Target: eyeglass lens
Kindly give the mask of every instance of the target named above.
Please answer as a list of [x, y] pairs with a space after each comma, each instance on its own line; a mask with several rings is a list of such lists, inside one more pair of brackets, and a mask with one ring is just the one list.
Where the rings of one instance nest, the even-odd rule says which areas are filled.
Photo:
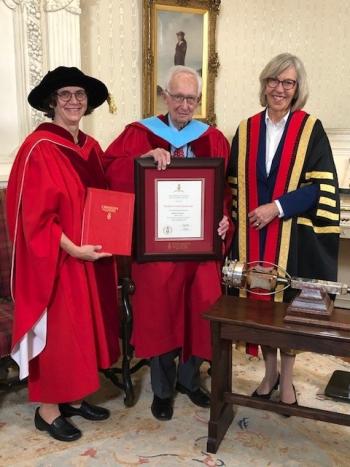
[[198, 98], [195, 96], [186, 96], [179, 94], [174, 95], [167, 91], [168, 95], [177, 103], [183, 103], [185, 99], [186, 100], [188, 104], [193, 105], [198, 102]]
[[87, 95], [85, 91], [83, 90], [79, 90], [75, 92], [71, 92], [67, 90], [63, 90], [65, 91], [57, 92], [57, 96], [64, 101], [68, 101], [72, 98], [73, 94], [77, 100], [80, 101], [84, 101], [87, 97]]
[[272, 88], [274, 88], [278, 86], [281, 83], [283, 87], [285, 90], [289, 90], [293, 88], [295, 86], [296, 82], [295, 80], [288, 79], [284, 80], [280, 80], [276, 78], [268, 78], [267, 81], [268, 86]]

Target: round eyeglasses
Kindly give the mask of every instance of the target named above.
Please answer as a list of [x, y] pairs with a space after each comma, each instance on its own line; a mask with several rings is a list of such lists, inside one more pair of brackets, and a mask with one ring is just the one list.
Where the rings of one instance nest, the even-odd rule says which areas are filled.
[[198, 103], [199, 99], [197, 96], [191, 96], [193, 95], [187, 96], [186, 96], [179, 94], [171, 94], [168, 90], [164, 91], [169, 95], [174, 102], [178, 104], [182, 104], [186, 99], [186, 101], [188, 105], [194, 105]]
[[85, 91], [86, 90], [79, 90], [75, 92], [71, 92], [67, 90], [62, 90], [64, 91], [56, 92], [56, 94], [63, 102], [67, 102], [71, 100], [73, 94], [77, 101], [81, 102], [87, 99], [87, 95]]
[[271, 88], [275, 88], [280, 84], [282, 84], [283, 89], [288, 90], [290, 90], [294, 88], [297, 82], [298, 81], [290, 79], [280, 80], [276, 78], [267, 78], [266, 83], [267, 81], [267, 85]]

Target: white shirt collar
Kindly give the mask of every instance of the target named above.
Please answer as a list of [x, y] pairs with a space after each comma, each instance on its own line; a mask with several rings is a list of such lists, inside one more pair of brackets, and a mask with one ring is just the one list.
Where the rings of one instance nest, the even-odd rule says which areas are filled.
[[279, 127], [284, 127], [290, 114], [290, 109], [288, 112], [279, 122], [275, 123], [272, 121], [268, 114], [268, 109], [266, 109], [265, 116], [265, 121], [266, 125], [268, 124], [273, 125]]
[[170, 118], [170, 114], [168, 114], [168, 122], [170, 127], [179, 131], [175, 126], [172, 121], [171, 116]]

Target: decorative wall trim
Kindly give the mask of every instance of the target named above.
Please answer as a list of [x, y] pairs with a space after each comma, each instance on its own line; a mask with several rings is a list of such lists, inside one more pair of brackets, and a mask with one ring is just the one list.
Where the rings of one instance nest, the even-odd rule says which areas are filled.
[[18, 107], [18, 114], [21, 120], [19, 123], [20, 139], [22, 139], [39, 124], [45, 119], [41, 112], [29, 108], [27, 102], [27, 96], [32, 88], [40, 81], [46, 70], [63, 64], [69, 66], [80, 66], [80, 40], [79, 17], [81, 13], [80, 0], [2, 0], [7, 7], [13, 10], [14, 20], [14, 32], [15, 42]]
[[44, 11], [49, 12], [56, 12], [61, 10], [65, 10], [69, 12], [78, 15], [82, 14], [81, 13], [81, 9], [79, 3], [81, 2], [78, 0], [46, 0], [43, 7]]
[[[12, 11], [13, 19], [13, 32], [15, 51], [15, 65], [18, 123], [18, 140], [23, 141], [25, 137], [45, 119], [42, 112], [30, 108], [27, 102], [27, 97], [31, 89], [36, 86], [48, 69], [61, 65], [80, 67], [80, 0], [0, 0]], [[0, 174], [0, 182], [6, 180], [16, 149], [12, 148], [14, 153], [7, 156], [5, 162], [1, 161]]]
[[[79, 16], [81, 12], [79, 0], [3, 0], [6, 6], [14, 11], [14, 31], [16, 54], [17, 89], [19, 112], [21, 119], [20, 126], [21, 140], [40, 123], [45, 119], [42, 113], [28, 107], [27, 96], [30, 91], [41, 79], [47, 68], [53, 68], [61, 64], [80, 66], [80, 43]], [[44, 18], [46, 23], [46, 30], [42, 28]]]
[[350, 189], [350, 128], [326, 128], [325, 130], [329, 139], [331, 147], [337, 170], [340, 188]]
[[18, 5], [18, 1], [10, 0], [2, 0], [5, 5], [6, 6], [10, 9], [15, 9], [17, 6]]
[[42, 120], [42, 116], [36, 111], [29, 108], [26, 99], [29, 92], [33, 85], [38, 82], [42, 74], [43, 59], [41, 25], [41, 11], [40, 0], [3, 0], [6, 6], [10, 7], [13, 11], [14, 26], [15, 56], [17, 83], [16, 81], [18, 101], [18, 113], [20, 120], [18, 123], [20, 135], [21, 140]]
[[61, 65], [68, 66], [76, 66], [80, 68], [81, 61], [80, 46], [80, 18], [81, 10], [79, 6], [79, 0], [47, 0], [44, 3], [44, 17], [46, 28], [45, 40], [47, 57], [47, 69], [51, 70]]

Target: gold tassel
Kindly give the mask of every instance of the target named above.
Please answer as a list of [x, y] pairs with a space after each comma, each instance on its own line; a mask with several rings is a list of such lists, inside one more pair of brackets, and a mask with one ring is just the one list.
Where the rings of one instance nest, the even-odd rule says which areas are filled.
[[107, 98], [107, 102], [109, 107], [109, 112], [113, 114], [116, 113], [117, 109], [117, 107], [113, 95], [109, 93]]

